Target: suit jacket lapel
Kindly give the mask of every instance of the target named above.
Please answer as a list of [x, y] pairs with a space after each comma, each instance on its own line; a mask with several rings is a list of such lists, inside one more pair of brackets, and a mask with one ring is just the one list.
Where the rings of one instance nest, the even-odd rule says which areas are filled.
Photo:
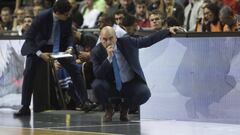
[[106, 50], [102, 44], [101, 43], [98, 45], [99, 49], [99, 56], [102, 60], [106, 59], [107, 55], [108, 55]]

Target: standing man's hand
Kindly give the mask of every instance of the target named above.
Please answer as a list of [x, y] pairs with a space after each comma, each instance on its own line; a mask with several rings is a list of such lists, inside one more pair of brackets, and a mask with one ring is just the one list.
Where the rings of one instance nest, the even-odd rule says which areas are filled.
[[186, 31], [183, 27], [177, 26], [172, 26], [174, 27], [170, 27], [169, 30], [171, 34], [176, 34], [176, 32], [186, 32]]
[[69, 48], [64, 52], [68, 54], [72, 54], [73, 53], [73, 49], [71, 48]]
[[39, 57], [40, 57], [46, 62], [48, 62], [50, 58], [50, 53], [41, 53]]

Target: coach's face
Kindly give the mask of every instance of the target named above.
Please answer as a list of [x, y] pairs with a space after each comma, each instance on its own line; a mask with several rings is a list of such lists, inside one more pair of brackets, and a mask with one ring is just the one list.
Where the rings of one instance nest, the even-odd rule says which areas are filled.
[[108, 26], [106, 27], [104, 27], [101, 31], [100, 36], [100, 40], [103, 46], [106, 48], [109, 46], [110, 46], [114, 47], [116, 44], [117, 40], [115, 32], [113, 28]]

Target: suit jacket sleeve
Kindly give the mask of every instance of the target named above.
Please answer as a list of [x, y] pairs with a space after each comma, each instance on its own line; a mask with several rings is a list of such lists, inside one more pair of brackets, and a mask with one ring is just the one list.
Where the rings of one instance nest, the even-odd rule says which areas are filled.
[[[134, 37], [130, 37], [130, 36], [126, 38], [122, 38], [123, 43], [119, 43], [122, 44], [126, 44], [128, 42], [131, 44], [135, 45], [136, 48], [143, 48], [148, 47], [154, 44], [159, 41], [163, 40], [164, 39], [167, 37], [171, 36], [171, 32], [170, 34], [169, 30], [165, 29], [167, 30], [162, 30], [155, 32], [152, 34], [147, 36], [135, 38]], [[121, 41], [121, 38], [120, 39]], [[133, 43], [130, 43], [131, 42]]]
[[36, 53], [37, 49], [38, 51], [40, 47], [47, 43], [47, 41], [46, 40], [42, 40], [38, 42], [36, 42], [37, 34], [38, 31], [40, 31], [39, 29], [41, 25], [40, 23], [41, 21], [40, 22], [40, 18], [38, 15], [34, 20], [28, 31], [25, 34], [25, 41], [23, 45], [21, 51], [22, 56]]
[[96, 46], [96, 47], [92, 49], [91, 54], [91, 60], [93, 64], [93, 71], [96, 78], [101, 79], [105, 79], [109, 78], [110, 74], [111, 74], [110, 72], [112, 71], [112, 67], [110, 62], [109, 62], [107, 58], [107, 54], [104, 54], [103, 50], [100, 51], [100, 47], [99, 46], [101, 45]]

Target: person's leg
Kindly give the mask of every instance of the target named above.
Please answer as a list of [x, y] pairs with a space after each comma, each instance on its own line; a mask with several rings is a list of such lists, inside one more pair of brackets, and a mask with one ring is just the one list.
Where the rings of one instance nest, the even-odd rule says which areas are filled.
[[95, 96], [100, 104], [105, 108], [105, 112], [104, 119], [102, 119], [106, 122], [108, 122], [112, 121], [112, 117], [114, 113], [114, 109], [110, 100], [111, 97], [114, 97], [119, 95], [115, 90], [114, 86], [105, 80], [95, 79], [92, 84], [91, 87], [93, 88]]
[[30, 115], [30, 111], [29, 107], [31, 102], [32, 92], [33, 94], [33, 88], [35, 73], [35, 68], [36, 60], [37, 60], [36, 56], [27, 56], [25, 67], [23, 75], [24, 76], [23, 80], [22, 89], [22, 97], [21, 101], [22, 107], [17, 113], [14, 113], [14, 116], [26, 116]]
[[121, 91], [121, 96], [124, 98], [126, 98], [128, 103], [129, 107], [132, 106], [136, 106], [144, 104], [149, 99], [151, 95], [150, 91], [146, 83], [138, 79], [135, 79], [127, 83], [124, 83], [123, 85], [123, 89]]
[[79, 68], [76, 63], [74, 58], [67, 58], [65, 59], [60, 59], [58, 60], [61, 65], [65, 68], [72, 79], [74, 87], [75, 92], [78, 99], [77, 106], [79, 106], [83, 111], [88, 112], [95, 108], [97, 105], [92, 103], [88, 98], [87, 90], [85, 85], [84, 80]]
[[59, 63], [64, 67], [70, 76], [73, 82], [75, 93], [78, 99], [77, 104], [83, 103], [88, 100], [87, 92], [85, 86], [83, 79], [83, 78], [80, 71], [73, 58], [67, 58], [65, 59], [58, 59]]
[[131, 108], [142, 105], [143, 104], [150, 98], [151, 94], [149, 89], [146, 83], [136, 78], [131, 81], [123, 84], [123, 87], [121, 91], [121, 95], [125, 100], [126, 101], [122, 103], [120, 111], [120, 120], [123, 121], [128, 121], [128, 112], [129, 108]]

